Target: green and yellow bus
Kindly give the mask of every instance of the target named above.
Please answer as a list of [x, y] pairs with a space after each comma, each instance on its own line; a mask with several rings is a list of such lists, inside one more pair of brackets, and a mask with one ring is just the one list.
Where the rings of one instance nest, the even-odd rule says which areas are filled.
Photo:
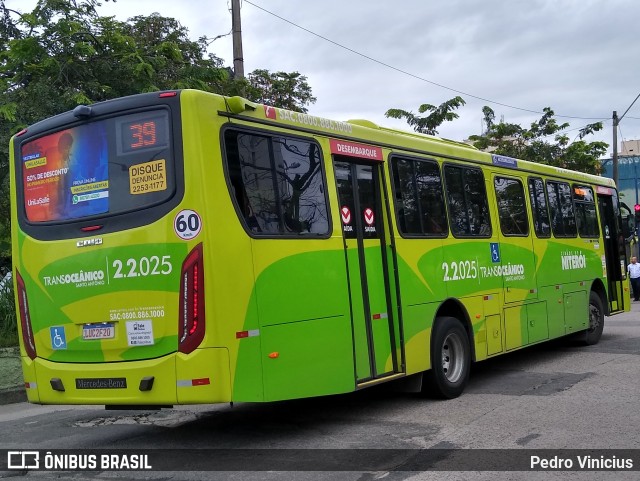
[[618, 196], [612, 180], [481, 152], [462, 143], [380, 127], [364, 120], [341, 122], [198, 91], [184, 90], [142, 94], [77, 108], [29, 127], [11, 139], [12, 247], [22, 365], [29, 402], [45, 404], [103, 404], [109, 406], [170, 406], [175, 404], [272, 401], [349, 392], [404, 377], [415, 388], [450, 399], [463, 393], [472, 363], [561, 336], [575, 334], [591, 345], [601, 338], [605, 316], [630, 309]]

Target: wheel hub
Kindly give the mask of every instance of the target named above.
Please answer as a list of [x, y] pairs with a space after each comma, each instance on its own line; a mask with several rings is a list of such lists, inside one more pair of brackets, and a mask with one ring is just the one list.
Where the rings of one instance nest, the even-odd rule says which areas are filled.
[[450, 333], [445, 339], [443, 343], [441, 356], [442, 360], [442, 369], [445, 376], [448, 381], [453, 383], [458, 381], [462, 374], [465, 361], [464, 356], [465, 356], [462, 341], [456, 333]]

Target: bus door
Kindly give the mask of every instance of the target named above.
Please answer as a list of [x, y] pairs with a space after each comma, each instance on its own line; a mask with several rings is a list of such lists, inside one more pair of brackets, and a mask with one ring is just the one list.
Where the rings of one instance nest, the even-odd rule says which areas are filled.
[[626, 281], [626, 255], [624, 247], [624, 237], [622, 232], [619, 228], [619, 210], [617, 194], [612, 188], [597, 187], [597, 191], [602, 235], [604, 244], [604, 256], [603, 267], [606, 268], [606, 275], [608, 283], [608, 293], [609, 309], [612, 314], [624, 310], [625, 306], [624, 285]]
[[400, 333], [393, 265], [394, 261], [390, 248], [390, 236], [388, 230], [387, 206], [382, 194], [382, 163], [375, 164], [355, 163], [351, 157], [334, 156], [334, 166], [337, 184], [350, 290], [356, 377], [357, 383], [369, 381], [401, 372]]

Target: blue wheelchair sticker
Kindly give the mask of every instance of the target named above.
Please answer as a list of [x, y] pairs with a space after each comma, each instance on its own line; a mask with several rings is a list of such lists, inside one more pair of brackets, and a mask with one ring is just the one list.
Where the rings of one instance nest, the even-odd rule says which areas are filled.
[[63, 349], [67, 349], [67, 345], [64, 327], [60, 326], [52, 327], [50, 329], [51, 344], [53, 349], [56, 350]]
[[500, 262], [500, 258], [499, 245], [498, 243], [490, 243], [490, 247], [491, 257], [493, 263], [498, 263]]

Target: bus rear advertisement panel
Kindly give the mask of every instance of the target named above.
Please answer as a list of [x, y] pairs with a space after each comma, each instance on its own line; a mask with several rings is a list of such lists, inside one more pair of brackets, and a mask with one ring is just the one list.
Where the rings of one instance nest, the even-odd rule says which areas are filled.
[[451, 399], [464, 391], [471, 363], [537, 342], [579, 332], [587, 344], [599, 341], [606, 315], [630, 309], [617, 193], [611, 180], [484, 153], [459, 143], [381, 128], [365, 121], [337, 122], [197, 91], [188, 90], [139, 95], [96, 104], [43, 121], [14, 136], [11, 141], [12, 245], [22, 362], [29, 401], [49, 404], [168, 405], [187, 403], [278, 400], [347, 392], [412, 375], [420, 376], [424, 392]]

